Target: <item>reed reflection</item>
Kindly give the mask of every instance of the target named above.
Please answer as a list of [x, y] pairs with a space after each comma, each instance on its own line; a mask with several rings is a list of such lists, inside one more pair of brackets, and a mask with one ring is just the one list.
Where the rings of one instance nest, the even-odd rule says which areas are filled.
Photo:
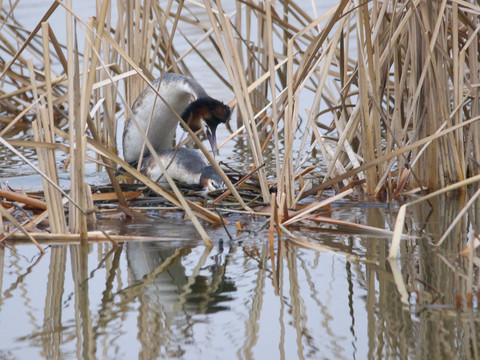
[[[0, 312], [2, 325], [13, 311], [16, 319], [23, 317], [22, 326], [3, 328], [3, 338], [12, 339], [12, 346], [6, 349], [14, 354], [21, 348], [32, 348], [44, 358], [133, 358], [150, 359], [191, 357], [201, 351], [211, 357], [221, 353], [224, 357], [257, 358], [268, 348], [275, 358], [400, 358], [475, 358], [476, 345], [480, 342], [478, 303], [475, 292], [469, 302], [468, 293], [477, 286], [469, 284], [470, 259], [457, 253], [469, 245], [468, 229], [478, 228], [478, 203], [448, 241], [436, 250], [432, 245], [462, 207], [459, 196], [454, 203], [447, 199], [411, 208], [407, 224], [408, 233], [419, 237], [402, 240], [399, 259], [388, 261], [389, 239], [367, 235], [348, 234], [308, 220], [302, 227], [289, 226], [289, 230], [297, 236], [323, 247], [323, 252], [300, 246], [287, 237], [274, 238], [270, 243], [263, 232], [245, 231], [223, 248], [220, 243], [209, 251], [199, 242], [128, 242], [117, 248], [109, 244], [51, 246], [42, 258], [25, 258], [12, 251], [0, 249], [2, 266]], [[389, 228], [396, 213], [386, 208], [362, 207], [358, 212], [362, 219], [378, 227]], [[151, 221], [122, 229], [149, 235], [162, 231], [160, 221]], [[182, 223], [173, 224], [180, 234]], [[184, 236], [190, 228], [183, 223]], [[479, 281], [475, 269], [474, 280]]]
[[62, 301], [64, 290], [67, 253], [67, 246], [54, 248], [51, 250], [49, 271], [48, 273], [47, 288], [45, 300], [43, 329], [42, 334], [42, 345], [44, 353], [48, 359], [58, 359], [62, 357], [61, 347], [62, 343], [62, 315]]

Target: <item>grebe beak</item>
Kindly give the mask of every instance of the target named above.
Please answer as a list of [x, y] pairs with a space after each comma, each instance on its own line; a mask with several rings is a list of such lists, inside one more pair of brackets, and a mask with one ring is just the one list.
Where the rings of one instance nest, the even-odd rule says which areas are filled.
[[213, 126], [206, 125], [204, 129], [206, 135], [212, 149], [212, 151], [214, 155], [219, 155], [216, 138], [216, 129], [217, 125]]

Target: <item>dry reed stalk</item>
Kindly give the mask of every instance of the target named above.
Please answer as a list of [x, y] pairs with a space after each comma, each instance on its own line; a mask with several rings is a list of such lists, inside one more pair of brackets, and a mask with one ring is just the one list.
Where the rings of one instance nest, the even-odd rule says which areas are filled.
[[[253, 121], [254, 117], [252, 107], [248, 93], [248, 87], [246, 82], [244, 70], [241, 65], [240, 57], [237, 51], [237, 47], [229, 18], [225, 15], [220, 1], [216, 1], [218, 12], [218, 21], [209, 2], [205, 0], [205, 6], [212, 25], [221, 54], [232, 82], [232, 86], [238, 102], [239, 110], [244, 120], [249, 137], [250, 147], [252, 151], [255, 166], [260, 167], [264, 161], [261, 152], [261, 148], [256, 127]], [[269, 202], [269, 197], [265, 171], [261, 167], [258, 173], [263, 198], [265, 202]], [[230, 63], [230, 59], [233, 59], [233, 64]]]
[[[82, 147], [81, 143], [77, 145], [76, 140], [81, 139], [81, 135], [76, 133], [79, 127], [75, 125], [75, 121], [80, 122], [80, 105], [79, 100], [80, 96], [79, 89], [78, 58], [78, 47], [74, 41], [73, 17], [69, 11], [66, 11], [66, 19], [67, 59], [68, 59], [66, 72], [68, 81], [67, 83], [68, 109], [69, 137], [70, 151], [69, 155], [70, 159], [73, 164], [70, 169], [71, 179], [71, 191], [72, 197], [76, 202], [81, 197], [82, 193], [79, 189], [83, 182], [82, 171], [83, 165], [81, 162]], [[84, 196], [79, 204], [80, 209], [74, 208], [70, 203], [69, 216], [69, 226], [70, 232], [82, 234], [84, 239], [86, 230], [86, 220], [82, 213], [81, 209], [85, 209]], [[66, 7], [71, 9], [72, 5], [72, 0], [66, 0]]]
[[459, 222], [469, 209], [473, 206], [480, 195], [480, 190], [477, 190], [474, 195], [470, 198], [463, 208], [458, 213], [454, 220], [451, 223], [442, 236], [437, 242], [435, 246], [437, 247], [441, 246], [441, 245], [450, 234], [453, 229]]
[[443, 136], [447, 135], [451, 132], [454, 131], [460, 127], [464, 127], [477, 122], [480, 120], [480, 115], [471, 119], [441, 131], [417, 141], [412, 144], [403, 147], [392, 152], [377, 158], [369, 163], [365, 163], [358, 167], [348, 171], [345, 173], [314, 187], [303, 194], [302, 198], [315, 194], [347, 178], [354, 176], [360, 172], [365, 170], [371, 167], [399, 156], [416, 148], [435, 140], [439, 139]]
[[60, 150], [60, 151], [68, 153], [68, 147], [62, 144], [57, 143], [53, 144], [49, 143], [37, 142], [33, 140], [29, 141], [30, 140], [8, 140], [8, 143], [13, 146], [17, 147], [30, 148], [36, 148], [38, 147], [47, 149], [52, 150]]
[[[288, 42], [287, 49], [287, 98], [285, 106], [284, 127], [284, 138], [285, 144], [283, 158], [283, 163], [281, 166], [281, 174], [278, 180], [278, 186], [281, 192], [286, 194], [287, 207], [292, 207], [294, 198], [293, 173], [293, 163], [292, 159], [293, 153], [293, 144], [297, 122], [297, 108], [294, 104], [293, 77], [293, 39]], [[295, 97], [295, 102], [298, 101], [298, 97]]]
[[[66, 233], [66, 225], [62, 203], [62, 199], [60, 195], [52, 185], [43, 178], [42, 179], [45, 199], [49, 215], [51, 231], [55, 233]], [[40, 168], [52, 182], [58, 185], [58, 179], [55, 175], [54, 167], [52, 167], [52, 157], [47, 154], [48, 149], [41, 148], [37, 148], [37, 154]], [[46, 129], [35, 121], [32, 125], [35, 140], [41, 142], [47, 141], [46, 140], [42, 132]], [[44, 119], [48, 117], [44, 108], [41, 108], [39, 114], [40, 118]]]
[[[93, 25], [93, 18], [87, 22], [87, 29], [85, 45], [83, 56], [83, 72], [82, 81], [81, 85], [78, 78], [79, 60], [77, 55], [74, 60], [75, 67], [70, 75], [74, 78], [73, 88], [75, 93], [79, 98], [79, 108], [75, 113], [75, 118], [70, 118], [69, 128], [70, 132], [70, 145], [72, 162], [71, 173], [71, 181], [72, 197], [79, 203], [80, 207], [83, 211], [78, 211], [71, 206], [70, 223], [71, 232], [81, 234], [86, 240], [87, 226], [87, 220], [85, 214], [87, 209], [84, 179], [85, 171], [86, 139], [84, 133], [87, 126], [92, 89], [96, 73], [95, 71], [101, 42], [101, 34], [103, 33], [106, 14], [109, 1], [104, 1], [100, 12], [95, 36], [92, 29]], [[73, 32], [68, 39], [73, 43]], [[72, 52], [73, 46], [68, 49]]]
[[321, 244], [317, 243], [294, 236], [294, 234], [290, 233], [286, 228], [281, 225], [282, 229], [288, 236], [287, 240], [295, 244], [304, 248], [320, 252], [324, 252], [335, 253], [335, 255], [339, 255], [345, 258], [346, 260], [354, 262], [372, 263], [372, 260], [366, 260], [354, 255], [341, 251], [335, 250]]
[[[100, 193], [97, 193], [93, 194], [93, 200], [96, 201], [110, 201], [117, 200], [117, 198], [116, 193], [112, 192], [104, 192]], [[142, 190], [138, 190], [136, 191], [124, 191], [124, 197], [129, 200], [132, 200], [137, 198], [141, 195], [143, 191]]]
[[[72, 81], [68, 84], [73, 88], [68, 92], [69, 96], [69, 108], [73, 107], [75, 111], [69, 113], [69, 119], [70, 129], [74, 129], [78, 123], [73, 120], [80, 118], [79, 106], [79, 97], [73, 95], [80, 93], [78, 67], [78, 50], [75, 46], [75, 55], [73, 52], [73, 39], [71, 35], [68, 42], [67, 51], [72, 61], [68, 63], [77, 65], [73, 66], [68, 71], [73, 75], [68, 78]], [[86, 118], [86, 123], [91, 132], [93, 138], [98, 141], [102, 141], [116, 149], [116, 143], [111, 139], [115, 139], [115, 121], [114, 117], [105, 116], [102, 126], [98, 118], [95, 125], [91, 118], [92, 114], [87, 113]], [[114, 165], [110, 162], [108, 158], [102, 158], [103, 163], [108, 165], [105, 168], [113, 187], [117, 195], [120, 205], [126, 206], [126, 202], [122, 194], [120, 187], [112, 169]], [[115, 112], [115, 102], [112, 102], [112, 97], [107, 95], [105, 101], [110, 107], [104, 108], [106, 115], [111, 114]], [[107, 77], [109, 77], [108, 83], [105, 81], [91, 85], [91, 88], [96, 90], [108, 84], [114, 82], [107, 72]], [[79, 132], [82, 142], [83, 149], [84, 145], [86, 139], [83, 135], [85, 124], [79, 126]], [[68, 15], [72, 10], [67, 6], [67, 29], [71, 29], [71, 16]], [[70, 142], [80, 141], [76, 136], [76, 131], [70, 131]], [[104, 102], [100, 100], [91, 112], [94, 113], [98, 106]], [[99, 59], [98, 51], [93, 48], [93, 52]], [[103, 61], [101, 69], [108, 71]], [[103, 135], [99, 134], [98, 129], [103, 129]], [[88, 29], [91, 29], [91, 25], [85, 24]], [[85, 223], [79, 214], [80, 222]], [[80, 174], [76, 176], [77, 179], [82, 178]], [[117, 80], [124, 77], [126, 75], [121, 75]], [[89, 157], [83, 156], [84, 161]], [[90, 43], [94, 43], [91, 38]], [[57, 129], [57, 132], [61, 133], [61, 131]], [[78, 154], [75, 151], [74, 156]]]
[[[258, 168], [254, 168], [247, 174], [240, 179], [240, 180], [235, 183], [235, 188], [239, 187], [251, 178], [254, 174], [258, 172], [259, 169]], [[230, 190], [226, 190], [226, 191], [215, 199], [214, 199], [213, 203], [219, 203], [225, 199], [225, 198], [231, 194], [231, 192]], [[264, 166], [263, 164], [262, 167]]]
[[271, 0], [266, 0], [266, 28], [267, 38], [268, 60], [269, 82], [271, 94], [271, 107], [272, 111], [271, 113], [273, 128], [274, 137], [275, 157], [275, 162], [276, 178], [279, 179], [281, 174], [280, 167], [280, 157], [279, 140], [278, 127], [277, 114], [276, 91], [276, 78], [274, 50], [273, 35], [272, 5]]
[[275, 223], [275, 219], [277, 218], [277, 216], [276, 195], [272, 194], [270, 203], [271, 205], [271, 210], [269, 228], [269, 246], [271, 253], [271, 258], [273, 261], [273, 257], [274, 237], [275, 231], [274, 227]]
[[317, 202], [314, 202], [302, 210], [301, 210], [293, 217], [282, 223], [283, 226], [286, 226], [301, 220], [305, 218], [308, 214], [337, 200], [349, 195], [353, 192], [353, 188], [348, 190], [340, 193], [325, 200]]
[[34, 198], [30, 196], [19, 194], [19, 193], [7, 190], [0, 189], [0, 197], [13, 201], [22, 203], [42, 210], [46, 210], [47, 208], [46, 203], [43, 201]]
[[0, 216], [0, 236], [3, 237], [5, 233], [6, 229], [4, 226], [3, 216]]
[[21, 55], [22, 52], [30, 45], [32, 40], [36, 35], [41, 28], [42, 23], [46, 22], [53, 12], [55, 11], [59, 4], [58, 2], [54, 2], [39, 22], [33, 31], [29, 35], [29, 37], [25, 40], [20, 48], [14, 55], [5, 67], [0, 75], [0, 80], [2, 80], [8, 72], [10, 68]]
[[[375, 133], [379, 126], [379, 122], [378, 113], [374, 110], [370, 113], [369, 98], [369, 87], [371, 87], [371, 67], [369, 70], [368, 66], [373, 66], [371, 59], [372, 55], [372, 50], [369, 35], [370, 24], [368, 22], [369, 18], [366, 12], [366, 5], [361, 7], [363, 11], [357, 12], [357, 28], [358, 46], [359, 52], [358, 56], [359, 96], [361, 110], [359, 113], [361, 121], [361, 128], [362, 134], [361, 138], [362, 144], [362, 154], [366, 163], [368, 163], [374, 159], [376, 150], [381, 143], [375, 141], [376, 139]], [[370, 167], [366, 172], [367, 193], [372, 193], [378, 180], [377, 175], [378, 169], [375, 167]], [[366, 47], [367, 54], [363, 53]], [[369, 60], [367, 63], [367, 57]]]
[[[50, 221], [51, 231], [55, 233], [66, 233], [66, 223], [61, 194], [57, 190], [51, 183], [58, 185], [58, 177], [56, 163], [55, 153], [53, 149], [38, 147], [37, 154], [39, 161], [39, 166], [41, 170], [52, 181], [48, 183], [44, 177], [42, 179], [45, 197]], [[35, 141], [53, 144], [55, 143], [55, 139], [53, 119], [53, 105], [52, 90], [50, 72], [50, 54], [48, 44], [48, 35], [49, 31], [47, 23], [42, 23], [42, 34], [44, 54], [45, 78], [45, 91], [46, 103], [39, 106], [37, 101], [37, 116], [39, 120], [34, 121], [32, 125]], [[30, 59], [28, 66], [31, 78], [32, 92], [35, 98], [38, 98], [33, 65]]]
[[91, 223], [89, 224], [94, 224], [96, 223], [96, 219], [95, 212], [97, 209], [94, 205], [92, 192], [91, 190], [91, 186], [85, 182], [84, 186], [85, 186], [84, 192], [86, 197], [86, 210], [87, 208], [86, 215], [86, 219]]
[[[5, 140], [0, 136], [0, 143], [21, 159], [43, 178], [41, 179], [46, 181], [61, 194], [62, 194], [65, 199], [71, 202], [75, 204], [68, 194], [61, 189], [56, 182], [55, 182], [49, 177], [45, 173], [29, 160], [25, 156], [12, 146]], [[62, 205], [64, 204], [62, 201]]]
[[396, 259], [393, 259], [389, 258], [388, 260], [396, 287], [400, 295], [400, 300], [403, 304], [407, 306], [410, 305], [409, 300], [409, 298], [407, 288], [403, 279], [402, 273]]
[[[0, 205], [0, 212], [1, 216], [7, 218], [9, 222], [10, 222], [19, 230], [24, 234], [25, 238], [30, 240], [30, 241], [34, 243], [41, 252], [41, 253], [45, 253], [45, 251], [38, 243], [35, 239], [29, 232], [25, 230], [23, 226], [16, 220], [14, 216], [9, 213], [4, 207], [1, 203]], [[0, 239], [0, 244], [7, 239], [3, 236], [1, 240]], [[14, 236], [13, 232], [10, 236]], [[3, 229], [2, 227], [2, 231], [3, 233]]]
[[276, 200], [276, 194], [272, 194], [270, 203], [271, 205], [271, 209], [269, 231], [269, 254], [273, 276], [272, 280], [275, 290], [275, 292], [278, 296], [278, 274], [276, 273], [275, 258], [274, 235], [276, 229], [278, 237], [282, 236], [279, 230], [278, 211]]
[[406, 207], [414, 205], [420, 202], [425, 201], [437, 196], [457, 189], [466, 187], [468, 185], [478, 183], [480, 180], [480, 175], [476, 175], [460, 182], [450, 185], [446, 186], [446, 187], [431, 193], [418, 199], [416, 199], [408, 203], [404, 204], [400, 207], [394, 229], [394, 235], [393, 235], [391, 248], [389, 254], [389, 258], [394, 258], [398, 257], [398, 250], [400, 245], [400, 241], [403, 231], [406, 213]]

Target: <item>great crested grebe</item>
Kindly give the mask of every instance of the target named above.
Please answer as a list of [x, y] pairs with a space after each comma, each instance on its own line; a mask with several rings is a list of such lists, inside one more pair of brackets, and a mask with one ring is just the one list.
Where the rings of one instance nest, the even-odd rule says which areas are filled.
[[[212, 166], [209, 165], [207, 160], [201, 151], [194, 149], [181, 147], [176, 149], [172, 148], [157, 153], [160, 160], [173, 180], [179, 181], [188, 184], [200, 185], [205, 192], [217, 190], [223, 187], [223, 180], [217, 173]], [[142, 163], [141, 172], [155, 182], [167, 182], [161, 180], [163, 173], [152, 155], [144, 158]]]
[[[221, 102], [208, 96], [202, 86], [190, 77], [174, 73], [167, 73], [155, 80], [152, 84], [159, 92], [162, 97], [182, 118], [194, 132], [205, 126], [205, 132], [214, 153], [217, 153], [216, 136], [216, 128], [220, 123], [224, 123], [230, 118], [231, 112], [230, 108]], [[158, 153], [170, 148], [179, 122], [176, 114], [171, 111], [162, 99], [158, 98], [156, 93], [148, 86], [137, 98], [132, 107], [132, 113], [138, 124], [145, 133], [148, 127], [147, 138]], [[123, 134], [123, 154], [126, 162], [131, 163], [140, 160], [144, 140], [133, 120], [129, 117], [125, 123]], [[147, 156], [149, 152], [146, 146], [143, 156]]]

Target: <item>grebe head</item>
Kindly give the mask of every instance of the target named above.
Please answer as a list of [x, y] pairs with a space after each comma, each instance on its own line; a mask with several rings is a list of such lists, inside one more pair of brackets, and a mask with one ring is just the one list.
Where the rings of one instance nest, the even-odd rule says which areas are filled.
[[231, 111], [229, 107], [223, 103], [215, 99], [208, 97], [202, 97], [190, 103], [182, 114], [182, 118], [194, 132], [203, 127], [214, 154], [218, 153], [216, 138], [216, 132], [217, 126], [221, 123], [225, 123], [230, 119]]
[[207, 192], [212, 191], [218, 190], [224, 187], [224, 183], [222, 179], [214, 169], [212, 166], [205, 166], [202, 170], [202, 172], [200, 180], [200, 185], [202, 186], [203, 190]]

